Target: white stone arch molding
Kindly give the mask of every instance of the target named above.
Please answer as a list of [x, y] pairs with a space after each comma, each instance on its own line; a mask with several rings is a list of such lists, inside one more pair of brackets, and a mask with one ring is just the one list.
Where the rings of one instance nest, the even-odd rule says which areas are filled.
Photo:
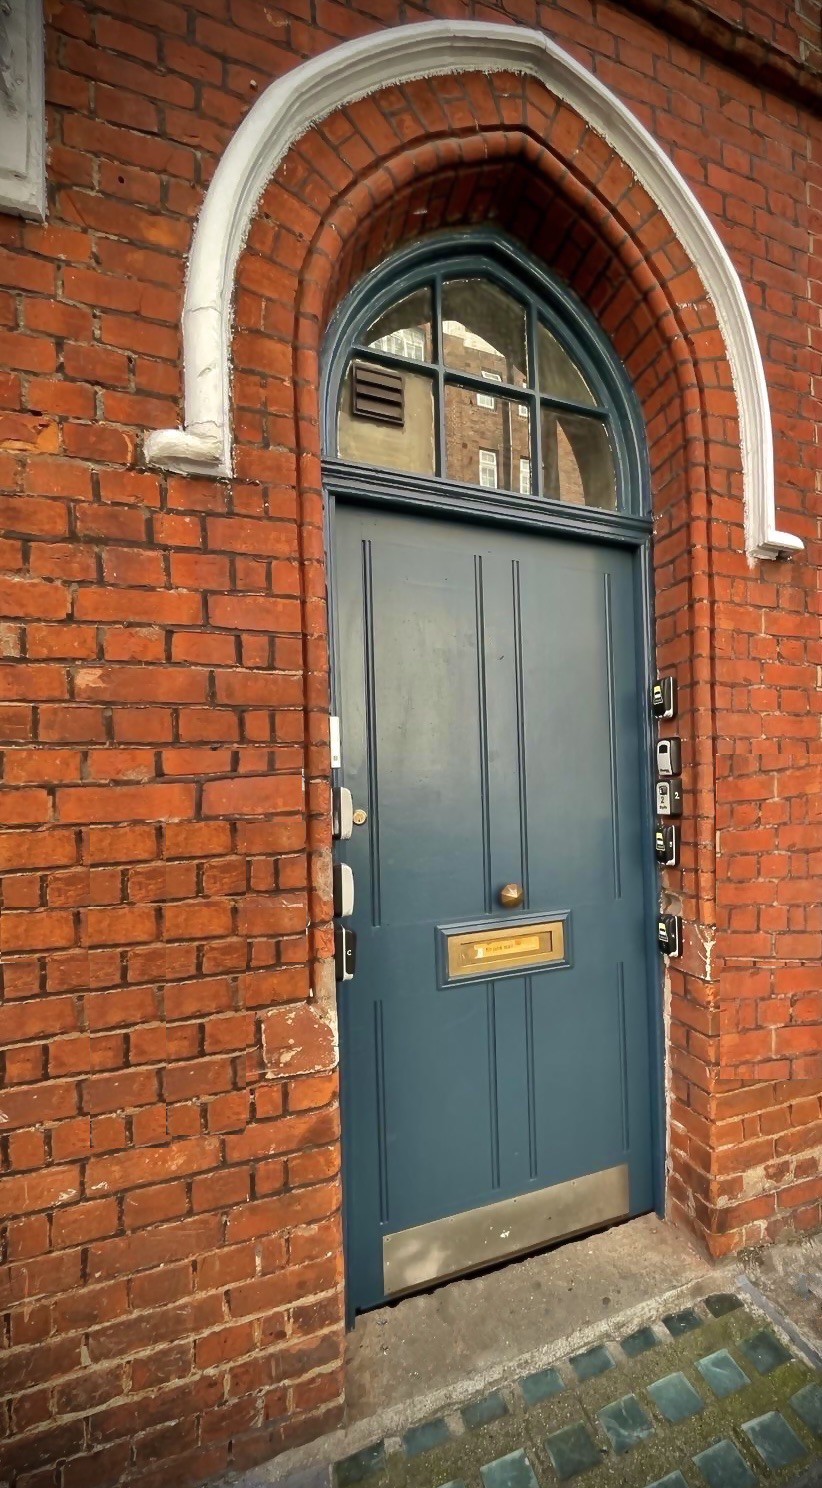
[[505, 71], [534, 76], [573, 108], [617, 151], [666, 216], [676, 236], [695, 265], [714, 304], [734, 382], [739, 415], [744, 486], [746, 547], [750, 558], [777, 558], [803, 549], [801, 538], [776, 528], [772, 429], [764, 368], [743, 287], [714, 227], [669, 157], [622, 101], [550, 38], [534, 30], [501, 24], [467, 21], [429, 21], [386, 29], [339, 45], [294, 68], [262, 93], [230, 142], [213, 177], [196, 225], [189, 263], [182, 320], [185, 404], [185, 427], [150, 432], [144, 443], [148, 463], [172, 470], [225, 478], [232, 472], [230, 360], [233, 294], [237, 265], [260, 195], [290, 146], [315, 123], [336, 109], [382, 88], [422, 77], [470, 71]]

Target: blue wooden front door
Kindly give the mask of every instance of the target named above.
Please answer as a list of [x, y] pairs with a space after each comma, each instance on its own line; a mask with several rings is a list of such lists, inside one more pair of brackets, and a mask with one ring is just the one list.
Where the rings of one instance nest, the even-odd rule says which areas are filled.
[[[368, 818], [341, 849], [355, 876], [358, 961], [355, 978], [340, 987], [347, 1241], [350, 1299], [356, 1311], [378, 1305], [386, 1297], [653, 1206], [647, 943], [648, 896], [643, 874], [642, 710], [645, 705], [633, 554], [616, 546], [339, 504], [335, 524], [336, 619], [344, 782]], [[526, 934], [535, 917], [563, 927], [564, 955], [542, 969], [450, 981], [443, 949], [455, 927], [507, 924]], [[498, 898], [503, 884], [522, 885], [524, 903], [507, 910]]]

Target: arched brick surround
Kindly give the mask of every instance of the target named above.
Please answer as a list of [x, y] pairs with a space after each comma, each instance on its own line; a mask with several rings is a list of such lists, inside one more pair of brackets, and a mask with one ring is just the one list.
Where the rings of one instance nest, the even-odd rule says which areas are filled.
[[[266, 193], [239, 268], [234, 347], [235, 453], [238, 476], [257, 480], [281, 458], [272, 449], [295, 440], [308, 634], [318, 737], [327, 708], [319, 393], [321, 340], [334, 309], [357, 279], [399, 246], [432, 231], [492, 222], [522, 243], [562, 277], [595, 313], [629, 371], [646, 416], [654, 520], [658, 663], [679, 673], [688, 807], [681, 869], [671, 872], [669, 886], [687, 921], [686, 954], [670, 971], [671, 1120], [675, 1134], [687, 1128], [702, 1096], [713, 1086], [719, 1054], [715, 975], [704, 948], [715, 940], [715, 826], [711, 571], [711, 545], [742, 549], [741, 475], [733, 389], [714, 315], [699, 278], [661, 213], [615, 153], [571, 110], [531, 79], [470, 75], [397, 87], [332, 114], [291, 149]], [[709, 1161], [695, 1163], [674, 1138], [669, 1201], [707, 1239], [713, 1232]], [[327, 841], [319, 832], [312, 917], [316, 955], [328, 954]], [[261, 379], [258, 356], [261, 332], [281, 338], [279, 374]], [[322, 801], [326, 785], [323, 756], [314, 788]], [[291, 358], [293, 405], [286, 369]]]
[[[266, 193], [239, 268], [234, 362], [238, 474], [254, 472], [264, 455], [242, 437], [243, 421], [258, 412], [261, 389], [243, 341], [252, 328], [281, 335], [284, 359], [292, 346], [293, 403], [311, 646], [324, 667], [319, 401], [320, 353], [324, 330], [337, 304], [357, 279], [396, 248], [425, 233], [492, 221], [558, 272], [597, 316], [629, 372], [645, 413], [655, 530], [654, 557], [657, 660], [660, 670], [675, 668], [680, 681], [687, 807], [681, 868], [667, 875], [665, 888], [686, 919], [685, 956], [669, 970], [667, 1060], [670, 1080], [668, 1205], [718, 1254], [781, 1232], [776, 1193], [783, 1182], [811, 1172], [802, 1161], [819, 1113], [815, 1057], [799, 1027], [790, 1059], [748, 1058], [747, 1029], [752, 1009], [720, 994], [753, 974], [735, 929], [747, 930], [731, 865], [716, 865], [717, 822], [735, 822], [734, 796], [745, 791], [727, 778], [716, 708], [726, 703], [736, 641], [723, 637], [722, 605], [751, 581], [743, 552], [742, 484], [735, 396], [713, 310], [700, 278], [660, 212], [615, 153], [573, 110], [532, 79], [470, 74], [394, 87], [332, 114], [290, 149]], [[765, 1163], [755, 1197], [734, 1153], [747, 1138]], [[314, 900], [316, 952], [328, 949], [327, 901]], [[280, 443], [279, 407], [256, 427], [259, 445]], [[773, 1136], [795, 1119], [801, 1131], [780, 1161], [774, 1154]], [[790, 771], [791, 746], [780, 750], [773, 769]], [[817, 1217], [818, 1203], [809, 1190], [808, 1224]], [[276, 309], [266, 266], [276, 267]], [[802, 990], [802, 971], [782, 975]], [[322, 669], [312, 685], [325, 698]], [[735, 778], [746, 765], [734, 759]]]

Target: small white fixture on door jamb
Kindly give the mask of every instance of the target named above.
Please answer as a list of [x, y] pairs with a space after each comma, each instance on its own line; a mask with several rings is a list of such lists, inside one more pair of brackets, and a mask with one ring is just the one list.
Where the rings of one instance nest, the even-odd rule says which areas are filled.
[[573, 108], [618, 152], [661, 210], [699, 273], [716, 312], [734, 382], [739, 415], [744, 488], [746, 548], [750, 558], [778, 558], [803, 549], [801, 539], [776, 527], [772, 428], [763, 362], [742, 285], [713, 225], [669, 157], [618, 96], [543, 33], [510, 25], [469, 21], [431, 21], [390, 28], [343, 43], [294, 68], [262, 93], [229, 143], [209, 187], [194, 232], [182, 318], [186, 427], [153, 431], [144, 440], [148, 462], [168, 469], [220, 477], [231, 475], [230, 341], [233, 294], [237, 265], [260, 195], [290, 146], [315, 123], [339, 107], [388, 86], [423, 77], [469, 71], [505, 71], [534, 76]]

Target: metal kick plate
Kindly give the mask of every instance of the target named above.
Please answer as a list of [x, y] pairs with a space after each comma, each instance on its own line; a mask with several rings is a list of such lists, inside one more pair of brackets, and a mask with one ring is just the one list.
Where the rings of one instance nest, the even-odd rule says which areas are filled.
[[392, 1296], [422, 1288], [426, 1285], [532, 1251], [552, 1242], [627, 1217], [629, 1210], [629, 1170], [626, 1164], [383, 1236], [383, 1275], [386, 1295]]
[[565, 959], [564, 919], [528, 923], [517, 929], [509, 928], [477, 932], [446, 934], [448, 980], [480, 976], [485, 972], [496, 972], [520, 969], [533, 969]]

